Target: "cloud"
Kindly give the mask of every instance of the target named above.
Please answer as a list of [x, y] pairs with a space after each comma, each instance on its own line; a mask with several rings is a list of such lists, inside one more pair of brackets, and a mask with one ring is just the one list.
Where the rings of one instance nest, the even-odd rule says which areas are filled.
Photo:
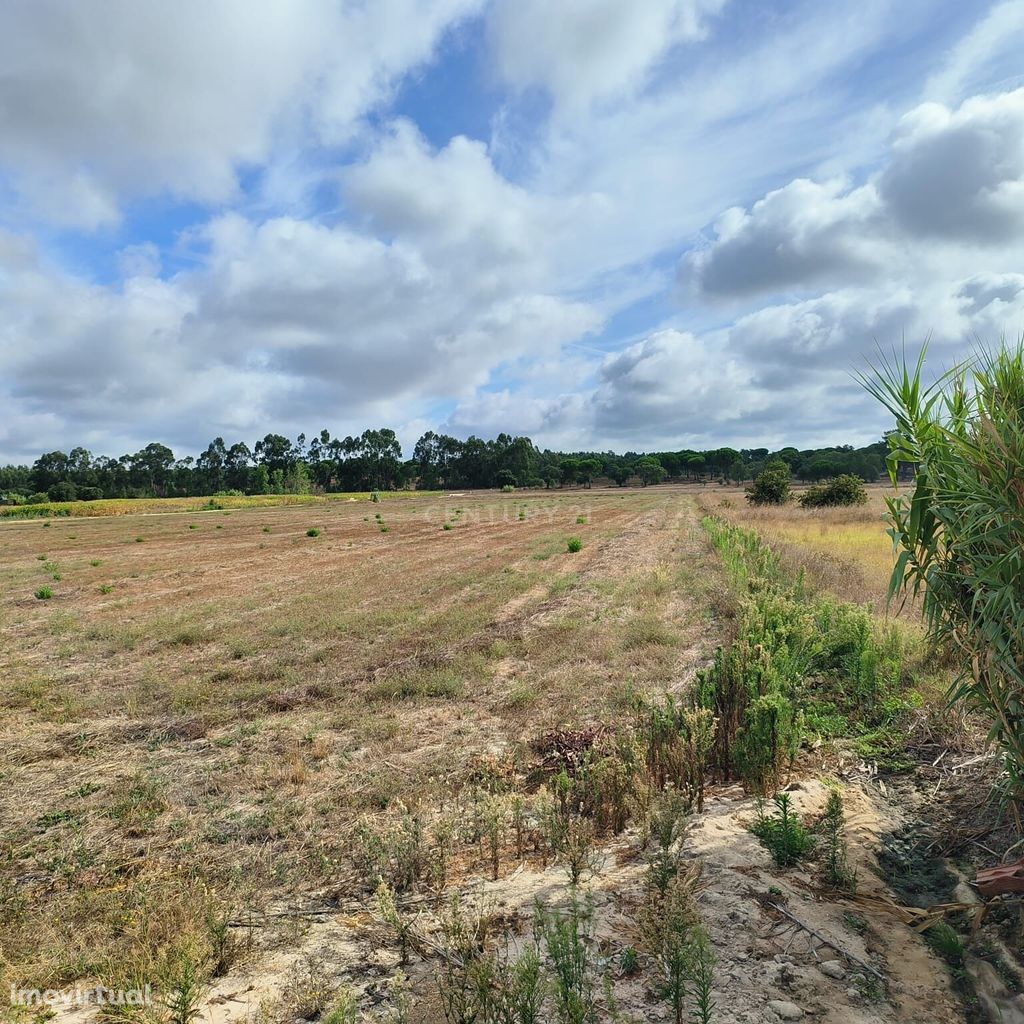
[[730, 209], [716, 222], [714, 239], [706, 248], [690, 254], [683, 263], [683, 276], [707, 297], [737, 297], [807, 288], [825, 282], [879, 279], [900, 264], [927, 262], [937, 257], [936, 243], [988, 247], [1024, 241], [1024, 88], [1013, 92], [970, 99], [954, 111], [934, 102], [920, 105], [900, 119], [883, 168], [861, 187], [797, 180], [766, 195], [748, 210]]
[[498, 176], [481, 145], [460, 139], [435, 152], [408, 126], [402, 126], [345, 179], [346, 198], [359, 225], [318, 223], [284, 215], [261, 220], [228, 212], [188, 234], [200, 265], [165, 280], [153, 276], [160, 267], [151, 246], [130, 246], [121, 254], [122, 270], [133, 275], [120, 287], [94, 285], [43, 263], [23, 240], [3, 235], [10, 271], [0, 278], [0, 312], [6, 319], [8, 400], [33, 413], [55, 403], [60, 417], [80, 427], [105, 415], [109, 421], [159, 423], [175, 411], [179, 419], [204, 423], [204, 430], [310, 429], [318, 423], [364, 425], [386, 415], [392, 423], [412, 420], [439, 402], [472, 395], [504, 367], [512, 371], [557, 357], [563, 346], [601, 328], [604, 316], [592, 303], [546, 290], [545, 264], [534, 257], [550, 228], [549, 207]]
[[348, 139], [361, 116], [387, 99], [399, 76], [430, 57], [444, 30], [477, 9], [477, 0], [381, 0], [332, 4], [314, 0], [263, 0], [258, 15], [244, 2], [162, 4], [109, 0], [99, 9], [52, 0], [16, 0], [0, 8], [0, 164], [23, 197], [48, 220], [90, 229], [117, 220], [123, 199], [166, 192], [180, 198], [214, 204], [239, 198], [238, 169], [267, 163], [282, 145], [298, 146], [308, 138], [335, 145]]
[[750, 411], [750, 403], [744, 400], [744, 390], [751, 380], [751, 373], [726, 354], [690, 333], [667, 329], [659, 331], [607, 358], [601, 368], [601, 383], [595, 395], [597, 429], [609, 433], [639, 439], [644, 431], [660, 436], [670, 433], [684, 435], [708, 431], [709, 427], [741, 417]]
[[915, 238], [939, 238], [993, 245], [1018, 237], [1024, 229], [1024, 88], [1012, 92], [967, 100], [955, 111], [935, 102], [921, 105], [903, 117], [893, 141], [891, 160], [878, 179], [878, 190], [885, 209], [907, 234]]
[[[987, 61], [1004, 77], [1024, 23], [1008, 3], [936, 21], [939, 0], [907, 0], [895, 30], [889, 0], [787, 5], [755, 18], [721, 0], [563, 3], [460, 0], [268, 0], [255, 20], [243, 4], [157, 6], [114, 0], [96, 12], [16, 1], [0, 9], [0, 195], [11, 232], [0, 235], [0, 452], [22, 455], [81, 442], [113, 454], [158, 437], [178, 449], [203, 447], [210, 437], [329, 428], [344, 433], [385, 422], [406, 433], [439, 424], [455, 433], [528, 431], [540, 444], [630, 448], [871, 440], [886, 424], [847, 373], [875, 346], [933, 337], [937, 359], [959, 359], [975, 333], [986, 340], [1024, 328], [1023, 97], [984, 75]], [[110, 226], [125, 216], [122, 229], [88, 236], [53, 225]]]
[[691, 254], [686, 264], [703, 293], [712, 297], [719, 295], [738, 296], [797, 287], [806, 288], [822, 280], [871, 276], [884, 265], [886, 254], [884, 242], [879, 237], [879, 200], [872, 186], [847, 191], [839, 181], [820, 184], [800, 178], [756, 202], [749, 213], [739, 208], [728, 209], [715, 224], [716, 240], [710, 248]]
[[578, 109], [590, 103], [641, 89], [655, 66], [674, 46], [703, 37], [709, 19], [723, 7], [726, 0], [646, 0], [641, 4], [626, 4], [613, 0], [578, 0], [572, 3], [553, 4], [538, 0], [497, 0], [489, 14], [488, 29], [500, 76], [517, 89], [543, 88], [558, 106]]

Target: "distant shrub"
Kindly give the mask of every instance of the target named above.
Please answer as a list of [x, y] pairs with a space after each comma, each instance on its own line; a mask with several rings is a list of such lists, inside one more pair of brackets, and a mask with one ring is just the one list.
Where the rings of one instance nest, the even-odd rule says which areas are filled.
[[837, 506], [852, 506], [866, 504], [868, 497], [863, 482], [859, 477], [849, 474], [842, 474], [823, 484], [810, 487], [799, 499], [800, 507], [811, 508]]
[[270, 533], [271, 531], [270, 527], [269, 526], [265, 526], [262, 528], [262, 532], [266, 533]]
[[501, 491], [505, 493], [513, 493], [516, 489], [515, 485], [510, 484], [505, 484], [501, 487]]
[[306, 537], [318, 537], [321, 532], [318, 528], [312, 527], [306, 531]]
[[45, 492], [37, 492], [28, 496], [25, 503], [32, 505], [36, 505], [48, 503], [50, 500], [49, 495]]
[[379, 503], [382, 499], [378, 491], [373, 491], [370, 496], [370, 501], [375, 503]]
[[243, 491], [236, 489], [229, 489], [225, 490], [221, 490], [214, 492], [216, 497], [243, 497], [245, 496]]
[[144, 538], [140, 536], [135, 538], [135, 542], [138, 543], [143, 543], [145, 539], [146, 538]]
[[99, 587], [100, 593], [105, 595], [110, 594], [113, 590], [113, 586], [108, 584], [104, 584]]
[[47, 586], [43, 586], [35, 591], [35, 597], [40, 600], [47, 600], [53, 598], [53, 592], [51, 588]]
[[442, 527], [443, 530], [448, 531], [452, 529], [453, 528], [452, 523], [448, 522], [445, 522]]
[[790, 472], [783, 462], [771, 462], [754, 480], [752, 484], [746, 491], [747, 499], [749, 503], [756, 506], [773, 505], [777, 506], [786, 504], [790, 500], [791, 492]]
[[579, 525], [583, 525], [587, 523], [587, 518], [583, 515], [577, 516], [576, 523]]
[[59, 481], [50, 488], [48, 492], [49, 499], [53, 501], [63, 502], [74, 501], [77, 497], [77, 488], [75, 484], [69, 481]]
[[390, 528], [387, 525], [381, 524], [380, 527], [380, 532], [382, 533], [388, 533]]
[[197, 524], [193, 523], [188, 525], [188, 530], [193, 530], [198, 529], [198, 528]]
[[93, 567], [97, 567], [101, 565], [101, 560], [95, 559], [90, 561], [90, 565]]
[[98, 487], [83, 486], [78, 488], [78, 492], [77, 496], [79, 501], [91, 501], [103, 499], [103, 493], [102, 489]]
[[577, 553], [582, 549], [583, 545], [582, 539], [576, 536], [568, 538], [567, 549], [570, 553]]

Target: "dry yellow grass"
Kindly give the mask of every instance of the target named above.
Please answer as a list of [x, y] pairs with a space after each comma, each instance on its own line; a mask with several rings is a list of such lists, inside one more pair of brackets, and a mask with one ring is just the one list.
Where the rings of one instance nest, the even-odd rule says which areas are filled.
[[743, 488], [704, 488], [698, 497], [702, 508], [757, 531], [793, 570], [803, 568], [815, 584], [857, 604], [870, 604], [878, 611], [885, 612], [887, 592], [895, 558], [884, 520], [885, 498], [893, 492], [883, 485], [868, 486], [869, 501], [865, 506], [803, 510], [796, 502], [780, 507], [755, 507], [748, 505]]

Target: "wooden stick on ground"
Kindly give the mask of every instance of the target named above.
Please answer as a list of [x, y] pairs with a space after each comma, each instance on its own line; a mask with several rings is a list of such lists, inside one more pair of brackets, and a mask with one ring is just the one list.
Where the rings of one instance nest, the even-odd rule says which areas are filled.
[[883, 984], [887, 984], [886, 978], [875, 968], [826, 937], [816, 930], [799, 919], [784, 907], [774, 902], [768, 902], [767, 905], [787, 918], [804, 931], [811, 935], [824, 945], [834, 950], [853, 964], [878, 978]]

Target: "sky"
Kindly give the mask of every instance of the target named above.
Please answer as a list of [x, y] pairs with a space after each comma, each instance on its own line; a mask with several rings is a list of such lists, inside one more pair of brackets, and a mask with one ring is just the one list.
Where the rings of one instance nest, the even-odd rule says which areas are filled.
[[407, 450], [428, 428], [456, 435], [528, 434], [543, 448], [620, 451], [871, 443], [889, 423], [852, 377], [881, 351], [930, 345], [930, 364], [943, 368], [1024, 329], [1024, 3], [1019, 0], [311, 0], [102, 0], [4, 0], [0, 15], [0, 461], [32, 461], [40, 452], [80, 446], [115, 457], [159, 440], [181, 455], [198, 453], [215, 436], [252, 442], [268, 432], [342, 435], [389, 425]]

